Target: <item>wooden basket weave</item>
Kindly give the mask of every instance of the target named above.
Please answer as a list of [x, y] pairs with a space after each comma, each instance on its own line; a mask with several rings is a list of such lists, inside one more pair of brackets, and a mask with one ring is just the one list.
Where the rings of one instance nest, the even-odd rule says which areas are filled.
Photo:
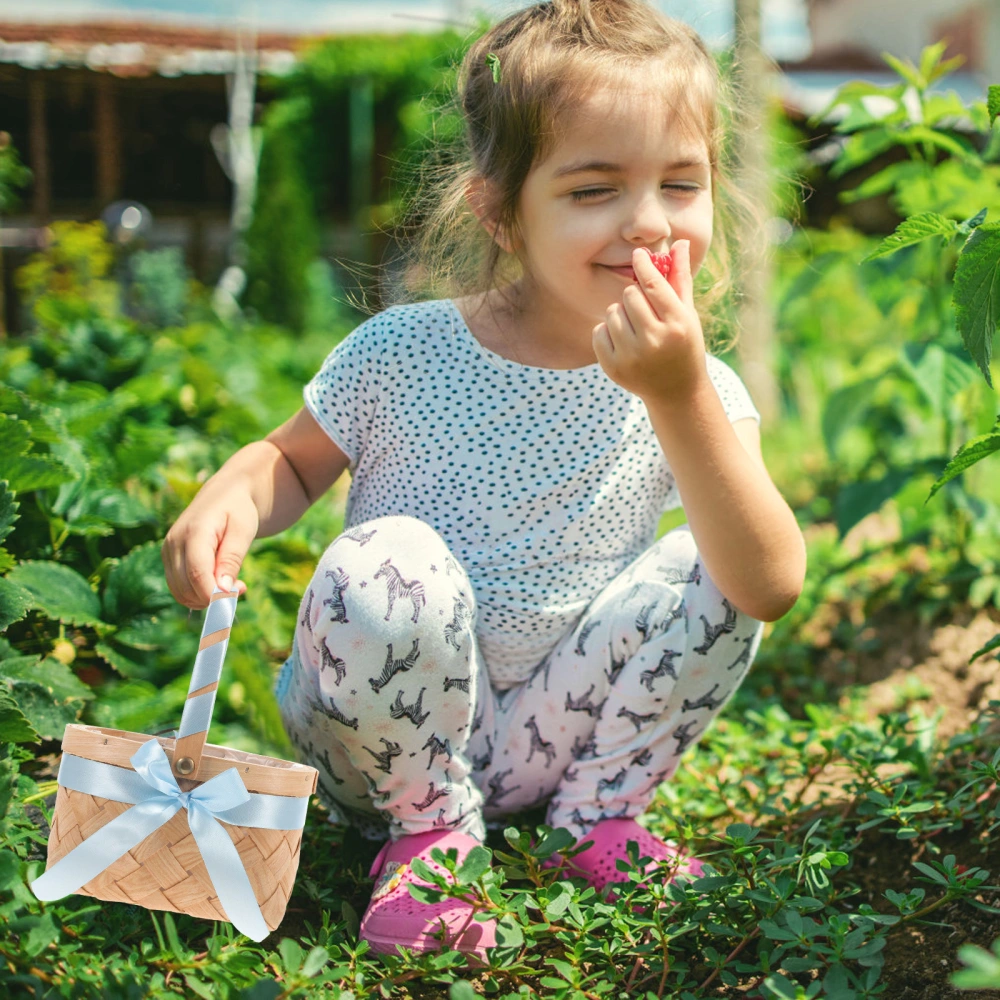
[[[188, 826], [187, 813], [183, 810], [77, 892], [104, 900], [136, 904], [151, 909], [169, 910], [213, 920], [227, 920]], [[225, 825], [238, 850], [268, 928], [273, 931], [282, 920], [298, 869], [302, 831], [282, 831]], [[296, 797], [313, 794], [319, 772], [304, 765], [205, 743], [198, 780], [178, 779], [182, 789], [188, 790], [236, 764], [248, 791]], [[128, 804], [59, 787], [48, 846], [47, 868], [128, 808]], [[128, 759], [149, 736], [111, 729], [80, 725], [67, 725], [61, 749], [84, 758], [132, 769]], [[159, 739], [169, 758], [173, 759], [173, 739]]]
[[[76, 892], [103, 900], [130, 903], [151, 909], [167, 910], [213, 920], [228, 920], [188, 824], [188, 812], [184, 808]], [[248, 792], [301, 798], [315, 793], [318, 771], [309, 766], [204, 743], [206, 731], [178, 739], [158, 738], [182, 791], [189, 791], [228, 769], [235, 767]], [[224, 823], [242, 862], [269, 932], [282, 921], [298, 868], [302, 831], [239, 826]], [[126, 803], [78, 791], [59, 785], [48, 847], [47, 870], [88, 838], [131, 807]], [[66, 727], [61, 747], [64, 753], [133, 771], [129, 758], [147, 741], [158, 737], [73, 723]], [[205, 694], [205, 684], [196, 685], [197, 662], [188, 699]], [[201, 650], [221, 641], [203, 635]], [[223, 652], [216, 655], [220, 671]]]

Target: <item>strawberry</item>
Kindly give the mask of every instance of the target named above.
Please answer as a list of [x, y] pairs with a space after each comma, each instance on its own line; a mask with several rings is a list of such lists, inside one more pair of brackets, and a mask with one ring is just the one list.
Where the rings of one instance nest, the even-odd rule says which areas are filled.
[[649, 251], [652, 262], [657, 269], [665, 278], [669, 278], [670, 271], [672, 266], [672, 261], [669, 252], [663, 253], [656, 253]]

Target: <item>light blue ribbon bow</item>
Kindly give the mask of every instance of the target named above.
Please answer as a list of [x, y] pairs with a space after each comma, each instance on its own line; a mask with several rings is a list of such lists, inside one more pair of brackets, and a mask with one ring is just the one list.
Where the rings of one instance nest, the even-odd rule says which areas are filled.
[[38, 899], [55, 900], [75, 892], [169, 820], [182, 808], [187, 810], [189, 827], [204, 861], [209, 876], [227, 917], [241, 933], [258, 942], [269, 933], [236, 846], [218, 820], [242, 825], [276, 829], [302, 829], [308, 797], [295, 798], [249, 793], [235, 768], [228, 769], [189, 792], [182, 792], [173, 775], [168, 758], [157, 739], [150, 739], [130, 759], [135, 772], [63, 753], [58, 784], [78, 791], [133, 804], [131, 808], [101, 828], [30, 884]]

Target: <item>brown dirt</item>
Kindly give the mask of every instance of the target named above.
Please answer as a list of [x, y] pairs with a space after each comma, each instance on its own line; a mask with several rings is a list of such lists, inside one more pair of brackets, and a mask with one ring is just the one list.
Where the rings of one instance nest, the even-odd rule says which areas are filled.
[[[947, 623], [925, 623], [917, 611], [895, 607], [884, 609], [865, 621], [848, 649], [829, 646], [817, 666], [818, 675], [834, 687], [867, 685], [866, 704], [870, 717], [913, 706], [929, 716], [942, 712], [937, 734], [945, 740], [967, 729], [993, 699], [1000, 700], [1000, 671], [995, 654], [982, 655], [970, 664], [969, 657], [1000, 632], [1000, 613], [995, 609], [957, 608]], [[959, 991], [948, 983], [949, 975], [963, 967], [956, 957], [959, 946], [968, 942], [986, 948], [1000, 935], [1000, 914], [983, 913], [961, 902], [938, 909], [922, 926], [905, 926], [890, 934], [885, 954], [885, 1000], [957, 1000], [998, 996], [997, 991]], [[882, 894], [888, 886], [899, 891], [923, 885], [929, 901], [935, 897], [933, 887], [917, 881], [913, 861], [927, 861], [926, 847], [873, 831], [855, 853], [856, 862], [865, 862], [850, 873], [863, 890], [858, 902], [868, 902], [883, 913], [890, 908]], [[971, 831], [935, 837], [942, 856], [953, 853], [961, 865], [981, 867], [993, 874], [987, 884], [996, 884], [1000, 867], [1000, 844], [994, 839], [985, 853]], [[995, 893], [984, 893], [979, 900], [995, 907], [1000, 901]]]

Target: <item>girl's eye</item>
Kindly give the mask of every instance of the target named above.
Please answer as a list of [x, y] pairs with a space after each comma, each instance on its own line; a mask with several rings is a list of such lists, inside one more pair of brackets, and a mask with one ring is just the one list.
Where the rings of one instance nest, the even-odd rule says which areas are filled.
[[[599, 196], [613, 190], [609, 188], [594, 188], [571, 192], [571, 197], [575, 200], [582, 201], [588, 198]], [[682, 184], [664, 184], [663, 187], [679, 192], [690, 193], [696, 192], [700, 189], [698, 185]]]

